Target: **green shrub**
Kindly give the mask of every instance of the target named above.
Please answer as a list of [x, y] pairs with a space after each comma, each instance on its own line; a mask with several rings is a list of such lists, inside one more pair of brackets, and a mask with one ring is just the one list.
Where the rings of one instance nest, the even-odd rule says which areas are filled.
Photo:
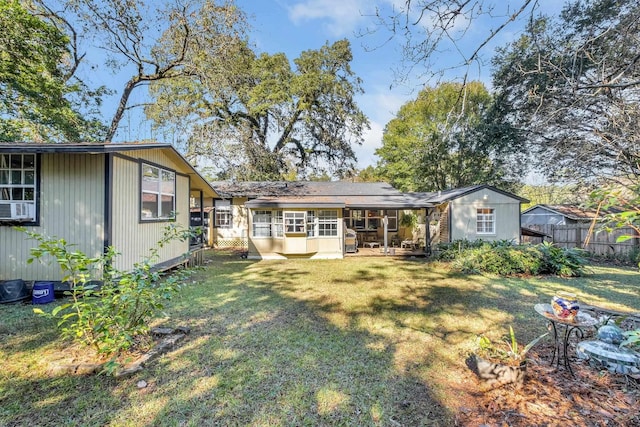
[[584, 274], [587, 261], [585, 256], [586, 252], [577, 248], [560, 248], [549, 242], [543, 242], [539, 247], [544, 256], [543, 272], [546, 274], [552, 274], [567, 277], [576, 277]]
[[[80, 342], [92, 347], [99, 354], [111, 358], [110, 367], [115, 368], [115, 359], [124, 352], [130, 349], [137, 339], [148, 334], [149, 330], [148, 322], [178, 290], [189, 270], [182, 270], [170, 275], [163, 275], [151, 267], [159, 257], [159, 250], [168, 243], [174, 240], [184, 240], [190, 238], [191, 233], [180, 229], [174, 225], [167, 226], [162, 237], [151, 251], [149, 256], [135, 264], [131, 271], [124, 272], [113, 269], [113, 262], [118, 253], [115, 249], [110, 247], [102, 255], [92, 258], [81, 252], [72, 250], [74, 245], [68, 243], [63, 239], [51, 238], [38, 233], [25, 231], [31, 239], [38, 241], [38, 246], [31, 249], [31, 258], [27, 261], [41, 260], [48, 256], [54, 258], [62, 270], [62, 281], [70, 284], [72, 290], [65, 293], [72, 297], [70, 302], [58, 306], [48, 313], [40, 309], [33, 309], [36, 313], [56, 320], [63, 336]], [[95, 279], [100, 279], [102, 285], [98, 287], [92, 284]]]
[[444, 261], [451, 261], [459, 257], [461, 253], [469, 249], [478, 248], [487, 243], [487, 242], [480, 240], [473, 241], [465, 240], [457, 240], [450, 243], [441, 243], [437, 245], [436, 250], [438, 254], [438, 259]]
[[523, 274], [539, 274], [542, 264], [542, 254], [534, 247], [508, 245], [496, 245], [486, 244], [480, 247], [468, 249], [462, 252], [453, 262], [454, 267], [464, 272], [483, 272], [501, 275], [505, 276]]
[[548, 243], [540, 245], [515, 245], [508, 241], [486, 242], [473, 242], [461, 241], [452, 243], [443, 248], [439, 258], [446, 261], [451, 261], [454, 268], [467, 273], [488, 273], [506, 276], [524, 274], [528, 275], [549, 274], [564, 276], [581, 276], [584, 272], [586, 261], [583, 251], [575, 249], [563, 249]]

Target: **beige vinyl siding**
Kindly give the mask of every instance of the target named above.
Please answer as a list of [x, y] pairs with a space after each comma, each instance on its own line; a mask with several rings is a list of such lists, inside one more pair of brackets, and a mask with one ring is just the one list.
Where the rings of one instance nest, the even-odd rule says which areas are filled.
[[[520, 202], [516, 199], [507, 196], [489, 189], [483, 189], [454, 200], [450, 202], [451, 241], [462, 239], [472, 240], [512, 240], [517, 243], [520, 239]], [[495, 233], [489, 234], [477, 234], [476, 229], [476, 214], [478, 208], [493, 208], [495, 217]]]
[[248, 226], [247, 209], [243, 206], [248, 200], [248, 198], [233, 198], [231, 201], [232, 227], [228, 228], [220, 227], [215, 227], [215, 215], [213, 211], [210, 224], [214, 229], [214, 236], [216, 242], [219, 240], [231, 239], [246, 238], [248, 233]]
[[[115, 264], [116, 268], [122, 270], [128, 270], [149, 255], [151, 250], [162, 237], [165, 229], [172, 222], [166, 221], [140, 223], [140, 162], [146, 161], [170, 170], [176, 170], [176, 224], [185, 229], [189, 227], [189, 178], [181, 175], [175, 164], [159, 150], [146, 150], [127, 153], [127, 157], [113, 156], [112, 184], [112, 238], [110, 243], [120, 252]], [[157, 264], [178, 258], [187, 253], [189, 249], [189, 242], [174, 241], [160, 249], [159, 258], [152, 263]]]
[[[104, 155], [76, 154], [44, 154], [40, 157], [40, 197], [39, 210], [40, 226], [28, 227], [29, 230], [64, 239], [70, 244], [76, 244], [72, 249], [81, 251], [90, 256], [96, 256], [102, 253], [104, 237], [104, 203], [105, 199], [104, 184]], [[61, 271], [54, 261], [49, 266], [36, 262], [27, 266], [26, 261], [30, 255], [29, 249], [36, 246], [35, 241], [26, 239], [26, 235], [7, 226], [0, 226], [0, 239], [3, 245], [0, 260], [0, 280], [20, 278], [24, 280], [61, 280]]]

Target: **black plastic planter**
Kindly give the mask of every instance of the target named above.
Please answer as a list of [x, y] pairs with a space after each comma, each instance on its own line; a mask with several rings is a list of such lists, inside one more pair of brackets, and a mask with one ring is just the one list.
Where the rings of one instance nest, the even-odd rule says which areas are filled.
[[8, 280], [0, 281], [0, 303], [8, 303], [20, 301], [29, 298], [30, 294], [23, 280], [21, 279], [17, 279], [13, 280]]

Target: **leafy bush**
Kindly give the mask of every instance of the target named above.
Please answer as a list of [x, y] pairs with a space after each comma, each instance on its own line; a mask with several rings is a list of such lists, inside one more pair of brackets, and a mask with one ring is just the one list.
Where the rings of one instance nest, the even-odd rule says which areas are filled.
[[[62, 239], [51, 238], [38, 233], [25, 231], [31, 239], [38, 241], [38, 246], [31, 249], [31, 256], [29, 263], [49, 256], [54, 258], [62, 270], [62, 281], [70, 284], [72, 290], [65, 293], [72, 297], [70, 302], [57, 306], [49, 314], [40, 309], [33, 309], [36, 313], [56, 320], [63, 336], [83, 343], [94, 348], [97, 353], [104, 356], [111, 356], [111, 367], [116, 358], [131, 347], [140, 337], [148, 334], [149, 330], [148, 322], [178, 290], [189, 270], [182, 270], [170, 275], [163, 276], [160, 272], [153, 270], [152, 265], [159, 257], [159, 250], [173, 240], [185, 240], [191, 237], [189, 232], [172, 225], [166, 228], [162, 237], [151, 251], [149, 256], [134, 265], [133, 270], [126, 272], [118, 271], [111, 266], [118, 253], [115, 249], [110, 247], [100, 256], [92, 258], [81, 252], [72, 250], [73, 245]], [[102, 285], [98, 287], [93, 284], [95, 278], [101, 278]]]
[[468, 249], [461, 253], [453, 262], [454, 267], [464, 272], [473, 273], [485, 272], [504, 276], [522, 274], [539, 274], [542, 265], [540, 252], [534, 247], [512, 246], [501, 245], [495, 246], [487, 244], [477, 248]]
[[457, 240], [450, 243], [441, 243], [437, 245], [436, 250], [438, 254], [438, 259], [444, 261], [451, 261], [459, 257], [461, 253], [469, 249], [478, 248], [489, 243], [481, 240], [472, 241], [466, 240]]
[[586, 258], [581, 250], [560, 248], [548, 243], [537, 245], [515, 245], [508, 241], [484, 242], [478, 241], [474, 242], [460, 241], [442, 247], [439, 259], [452, 262], [454, 268], [467, 273], [479, 273], [483, 272], [505, 276], [523, 274], [531, 275], [544, 274], [550, 274], [564, 276], [579, 276], [583, 274], [586, 263]]
[[543, 254], [543, 272], [546, 274], [552, 274], [567, 277], [571, 277], [580, 276], [584, 274], [585, 267], [587, 263], [585, 254], [586, 252], [577, 248], [560, 248], [548, 242], [544, 242], [538, 246]]

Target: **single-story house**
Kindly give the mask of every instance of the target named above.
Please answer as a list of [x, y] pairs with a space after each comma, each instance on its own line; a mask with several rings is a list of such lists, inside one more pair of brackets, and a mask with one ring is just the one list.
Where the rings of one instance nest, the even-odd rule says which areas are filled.
[[[76, 249], [90, 256], [97, 256], [103, 253], [106, 247], [112, 246], [121, 253], [115, 260], [115, 268], [126, 271], [150, 254], [150, 250], [161, 238], [167, 225], [173, 223], [184, 228], [189, 228], [190, 204], [195, 200], [201, 206], [217, 196], [209, 183], [170, 144], [152, 143], [71, 143], [49, 144], [25, 143], [0, 143], [0, 247], [3, 251], [0, 260], [0, 280], [21, 279], [28, 281], [44, 280], [59, 282], [62, 274], [55, 261], [48, 265], [36, 262], [27, 265], [31, 250], [37, 243], [13, 227], [19, 225], [32, 231], [53, 237], [63, 238]], [[191, 242], [174, 241], [159, 250], [158, 268], [167, 268], [197, 257], [202, 246]]]
[[[213, 182], [213, 186], [219, 198], [214, 200], [214, 247], [244, 245], [249, 258], [278, 259], [302, 256], [312, 258], [342, 258], [348, 249], [345, 239], [348, 230], [356, 231], [359, 244], [378, 245], [404, 244], [409, 239], [428, 253], [434, 244], [462, 239], [509, 240], [520, 242], [520, 204], [527, 200], [487, 185], [479, 185], [447, 191], [428, 193], [403, 193], [386, 183], [314, 182]], [[414, 230], [403, 229], [401, 217], [408, 212], [417, 215], [419, 225]]]

